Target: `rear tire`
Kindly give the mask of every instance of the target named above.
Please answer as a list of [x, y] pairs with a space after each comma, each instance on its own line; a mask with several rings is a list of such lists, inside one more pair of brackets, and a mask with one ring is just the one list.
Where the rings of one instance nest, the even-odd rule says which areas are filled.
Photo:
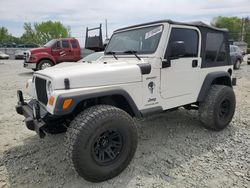
[[37, 70], [42, 70], [49, 67], [53, 66], [53, 64], [50, 60], [44, 59], [46, 60], [42, 60], [38, 63]]
[[240, 60], [236, 60], [235, 64], [234, 65], [234, 69], [236, 70], [240, 69], [241, 63], [241, 61]]
[[137, 132], [132, 117], [124, 111], [115, 107], [107, 105], [98, 105], [89, 108], [78, 114], [72, 122], [66, 134], [66, 145], [68, 152], [69, 159], [71, 163], [80, 176], [91, 182], [98, 182], [110, 179], [116, 176], [126, 168], [132, 159], [137, 147]]
[[199, 110], [199, 116], [201, 121], [204, 125], [206, 128], [218, 131], [223, 129], [227, 127], [227, 126], [231, 121], [233, 117], [235, 111], [236, 101], [234, 92], [232, 88], [228, 86], [220, 85], [212, 85], [204, 101], [200, 103]]

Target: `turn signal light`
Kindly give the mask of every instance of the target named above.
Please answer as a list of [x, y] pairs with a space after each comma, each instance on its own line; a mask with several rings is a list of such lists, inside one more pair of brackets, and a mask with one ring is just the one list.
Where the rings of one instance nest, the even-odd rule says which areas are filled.
[[63, 110], [67, 109], [72, 103], [72, 99], [65, 99], [63, 105]]
[[54, 101], [54, 97], [52, 96], [50, 96], [49, 101], [49, 105], [53, 106]]

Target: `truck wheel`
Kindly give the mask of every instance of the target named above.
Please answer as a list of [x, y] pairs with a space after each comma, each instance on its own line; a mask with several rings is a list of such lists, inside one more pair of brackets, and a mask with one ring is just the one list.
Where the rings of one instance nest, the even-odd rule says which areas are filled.
[[234, 69], [236, 70], [240, 69], [241, 61], [239, 60], [237, 60], [234, 65]]
[[233, 117], [235, 110], [236, 101], [234, 92], [232, 88], [228, 86], [220, 85], [212, 85], [204, 101], [200, 103], [199, 110], [199, 116], [202, 123], [203, 123], [206, 128], [218, 131], [224, 129], [231, 121]]
[[107, 105], [98, 105], [89, 108], [78, 114], [72, 122], [66, 134], [66, 145], [70, 162], [78, 173], [82, 177], [89, 181], [98, 182], [106, 180], [115, 177], [127, 167], [134, 155], [137, 145], [137, 131], [133, 120], [131, 116], [121, 109]]
[[38, 70], [42, 70], [49, 67], [53, 66], [53, 63], [49, 60], [45, 59], [47, 60], [41, 60], [38, 65], [37, 68]]

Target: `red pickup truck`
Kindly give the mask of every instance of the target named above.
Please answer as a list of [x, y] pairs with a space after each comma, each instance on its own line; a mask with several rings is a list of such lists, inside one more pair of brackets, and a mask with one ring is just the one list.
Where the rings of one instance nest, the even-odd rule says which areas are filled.
[[74, 38], [62, 38], [58, 39], [54, 39], [45, 44], [44, 47], [31, 49], [25, 52], [24, 53], [24, 67], [35, 71], [37, 70], [41, 70], [46, 68], [57, 64], [61, 62], [75, 62], [81, 59], [80, 45], [79, 44], [78, 40]]

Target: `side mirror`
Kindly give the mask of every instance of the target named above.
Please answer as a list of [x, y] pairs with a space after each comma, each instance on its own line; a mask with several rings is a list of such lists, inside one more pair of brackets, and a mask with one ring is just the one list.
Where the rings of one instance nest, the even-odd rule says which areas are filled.
[[184, 56], [186, 52], [185, 45], [184, 41], [174, 41], [171, 46], [171, 50], [170, 59], [178, 59], [180, 57]]

